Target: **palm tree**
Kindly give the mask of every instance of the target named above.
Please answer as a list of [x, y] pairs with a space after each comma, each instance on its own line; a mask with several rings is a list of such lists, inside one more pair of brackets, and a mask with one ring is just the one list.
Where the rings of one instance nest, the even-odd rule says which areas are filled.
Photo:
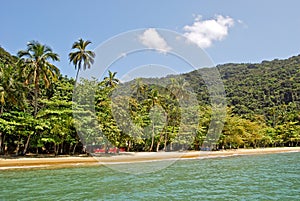
[[168, 87], [170, 88], [178, 100], [179, 99], [184, 99], [188, 98], [189, 94], [187, 90], [188, 85], [188, 81], [187, 83], [184, 78], [180, 77], [178, 78], [171, 78], [170, 80], [171, 82]]
[[106, 76], [104, 79], [104, 82], [105, 86], [112, 88], [114, 88], [119, 82], [120, 81], [116, 78], [115, 77], [117, 72], [114, 72], [108, 71], [109, 74], [107, 78]]
[[[18, 52], [18, 56], [20, 59], [19, 63], [22, 67], [22, 72], [25, 77], [25, 84], [34, 83], [34, 118], [38, 117], [37, 116], [38, 106], [38, 98], [40, 81], [43, 80], [46, 88], [50, 87], [51, 81], [55, 80], [60, 72], [56, 66], [49, 62], [49, 60], [55, 61], [59, 61], [59, 57], [58, 54], [52, 52], [51, 48], [45, 45], [43, 45], [36, 41], [32, 41], [27, 44], [27, 50], [22, 50]], [[30, 141], [31, 134], [29, 134], [22, 154], [26, 154], [27, 149]]]
[[34, 118], [37, 114], [37, 107], [39, 88], [40, 82], [42, 78], [46, 87], [47, 88], [50, 86], [51, 82], [55, 80], [60, 73], [59, 69], [54, 65], [47, 60], [59, 61], [59, 57], [58, 54], [52, 52], [52, 50], [49, 46], [43, 45], [36, 41], [32, 41], [27, 44], [27, 50], [22, 50], [18, 52], [18, 56], [20, 59], [20, 63], [23, 67], [22, 72], [25, 76], [25, 84], [34, 83]]
[[87, 41], [82, 40], [84, 39], [79, 39], [78, 41], [74, 42], [72, 46], [72, 50], [76, 49], [77, 51], [69, 53], [69, 59], [70, 63], [72, 62], [75, 67], [75, 71], [77, 69], [76, 77], [75, 80], [77, 80], [79, 72], [82, 68], [83, 66], [83, 70], [86, 70], [86, 68], [90, 68], [91, 66], [94, 62], [95, 54], [94, 52], [90, 50], [86, 50], [86, 48], [90, 43], [91, 45], [91, 41], [87, 40]]
[[147, 86], [144, 82], [143, 84], [143, 80], [141, 78], [137, 78], [133, 84], [131, 86], [132, 91], [136, 93], [136, 98], [138, 99], [142, 96], [140, 95], [144, 96], [147, 89]]

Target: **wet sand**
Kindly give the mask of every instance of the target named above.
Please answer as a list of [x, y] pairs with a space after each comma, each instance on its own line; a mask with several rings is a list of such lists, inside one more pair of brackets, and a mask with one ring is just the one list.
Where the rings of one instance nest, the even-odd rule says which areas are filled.
[[128, 163], [143, 162], [163, 160], [197, 159], [208, 158], [237, 156], [240, 155], [250, 155], [269, 154], [273, 153], [296, 152], [300, 152], [300, 147], [283, 147], [279, 148], [270, 148], [248, 149], [227, 150], [223, 151], [200, 151], [178, 152], [141, 152], [137, 153], [131, 152], [126, 152], [116, 155], [95, 155], [95, 157], [60, 157], [38, 158], [27, 157], [19, 158], [0, 158], [0, 170], [10, 169], [31, 168], [52, 168], [71, 167], [75, 167], [97, 165], [120, 163]]

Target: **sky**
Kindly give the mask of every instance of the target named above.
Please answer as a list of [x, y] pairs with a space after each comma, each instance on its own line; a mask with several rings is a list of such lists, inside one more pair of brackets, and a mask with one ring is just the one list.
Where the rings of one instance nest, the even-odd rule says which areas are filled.
[[[114, 0], [110, 1], [98, 0], [25, 0], [12, 0], [8, 1], [2, 0], [0, 16], [0, 45], [14, 56], [20, 50], [25, 49], [28, 41], [36, 40], [51, 47], [54, 51], [60, 55], [60, 62], [56, 63], [62, 74], [74, 77], [76, 73], [73, 65], [69, 64], [68, 57], [72, 44], [80, 38], [92, 41], [90, 48], [94, 50], [106, 41], [120, 34], [134, 30], [145, 29], [139, 37], [140, 42], [147, 47], [158, 48], [162, 54], [171, 50], [168, 45], [157, 30], [161, 29], [173, 31], [186, 37], [189, 42], [204, 50], [215, 64], [243, 62], [244, 63], [253, 63], [279, 58], [287, 58], [291, 56], [300, 54], [300, 1], [296, 0], [275, 1], [271, 0], [228, 0], [224, 1], [218, 0], [191, 0], [187, 1], [179, 0]], [[151, 61], [135, 64], [141, 66], [150, 65]], [[144, 55], [143, 58], [151, 58], [151, 56]]]

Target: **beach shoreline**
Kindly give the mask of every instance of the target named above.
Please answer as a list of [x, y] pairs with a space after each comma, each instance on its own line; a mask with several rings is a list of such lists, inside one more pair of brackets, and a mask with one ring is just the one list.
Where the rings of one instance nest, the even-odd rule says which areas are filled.
[[177, 152], [128, 152], [122, 153], [118, 155], [100, 156], [89, 157], [71, 156], [45, 157], [41, 158], [31, 157], [7, 158], [0, 158], [0, 170], [15, 169], [21, 169], [28, 168], [26, 169], [37, 168], [53, 168], [76, 167], [111, 164], [129, 163], [144, 162], [164, 160], [198, 159], [209, 158], [227, 157], [234, 156], [253, 155], [270, 154], [277, 153], [296, 152], [300, 152], [300, 147], [281, 147], [279, 148], [268, 148], [246, 149], [227, 150], [217, 151], [199, 151]]

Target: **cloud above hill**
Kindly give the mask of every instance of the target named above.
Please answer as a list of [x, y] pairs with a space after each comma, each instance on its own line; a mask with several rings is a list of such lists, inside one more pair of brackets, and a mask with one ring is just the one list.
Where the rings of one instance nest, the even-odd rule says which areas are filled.
[[150, 29], [145, 30], [142, 35], [140, 35], [139, 39], [142, 44], [148, 48], [155, 49], [160, 52], [165, 53], [171, 50], [171, 46], [170, 48], [167, 43], [163, 37], [159, 35], [159, 34], [156, 29], [152, 28], [148, 28]]
[[211, 46], [212, 46], [213, 42], [216, 41], [221, 41], [228, 35], [229, 27], [230, 29], [233, 25], [234, 27], [235, 20], [232, 18], [228, 16], [217, 15], [212, 19], [204, 20], [203, 21], [202, 16], [198, 15], [199, 16], [195, 16], [193, 24], [184, 26], [183, 31], [184, 29], [184, 36], [187, 37], [188, 41], [196, 44], [201, 48], [207, 48]]

